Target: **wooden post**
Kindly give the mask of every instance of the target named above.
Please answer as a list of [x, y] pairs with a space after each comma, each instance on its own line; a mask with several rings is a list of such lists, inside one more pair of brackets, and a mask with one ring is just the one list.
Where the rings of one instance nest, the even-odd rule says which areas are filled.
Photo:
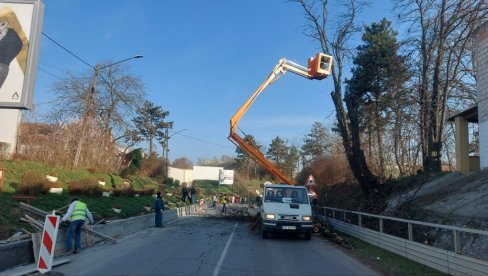
[[362, 215], [360, 214], [358, 214], [358, 226], [361, 227], [362, 227]]
[[379, 221], [379, 229], [380, 233], [383, 233], [383, 220], [380, 216]]

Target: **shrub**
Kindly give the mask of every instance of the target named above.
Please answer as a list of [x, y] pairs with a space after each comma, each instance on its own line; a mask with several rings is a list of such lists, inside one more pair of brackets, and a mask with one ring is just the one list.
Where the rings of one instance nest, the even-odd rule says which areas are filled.
[[129, 165], [121, 170], [120, 175], [125, 178], [130, 175], [134, 174], [138, 171], [140, 170], [143, 158], [142, 155], [142, 149], [136, 149], [126, 154], [125, 158]]
[[127, 178], [129, 176], [130, 172], [129, 168], [127, 167], [123, 169], [122, 169], [120, 173], [120, 176], [123, 178]]
[[124, 183], [120, 185], [122, 186], [116, 188], [113, 192], [114, 196], [132, 196], [136, 193], [131, 185], [127, 183]]
[[64, 184], [60, 182], [49, 182], [50, 188], [64, 188]]
[[149, 176], [153, 178], [162, 177], [164, 177], [166, 174], [166, 165], [164, 164], [159, 163], [155, 165], [150, 172]]
[[155, 188], [152, 186], [148, 185], [144, 185], [143, 189], [137, 192], [140, 193], [138, 194], [149, 196], [153, 195], [155, 191]]
[[69, 193], [73, 195], [80, 195], [82, 194], [80, 185], [76, 182], [71, 182], [70, 184], [69, 182], [68, 189]]
[[68, 189], [71, 194], [75, 195], [96, 196], [101, 196], [104, 190], [97, 182], [94, 178], [84, 178], [77, 182], [71, 182], [69, 185]]
[[117, 188], [113, 191], [113, 195], [118, 197], [123, 196], [133, 196], [135, 193], [133, 189], [129, 189]]
[[58, 175], [56, 171], [55, 170], [51, 170], [48, 175], [55, 177], [58, 177]]
[[42, 173], [35, 171], [28, 171], [23, 174], [19, 188], [19, 192], [23, 194], [29, 195], [33, 195], [46, 194], [49, 190], [51, 186], [49, 181], [45, 179], [44, 175]]
[[[162, 174], [158, 176], [158, 167], [161, 167], [161, 160], [154, 158], [150, 158], [148, 159], [144, 159], [141, 164], [141, 168], [138, 170], [138, 174], [143, 176], [154, 177], [163, 176]], [[162, 167], [164, 173], [164, 166], [163, 168]]]

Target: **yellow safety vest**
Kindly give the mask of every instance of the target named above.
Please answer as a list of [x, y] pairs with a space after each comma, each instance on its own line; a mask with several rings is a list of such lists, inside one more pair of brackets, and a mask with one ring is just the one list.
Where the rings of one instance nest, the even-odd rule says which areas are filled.
[[81, 220], [85, 220], [86, 216], [86, 204], [80, 201], [76, 201], [75, 204], [73, 212], [70, 218], [70, 221]]

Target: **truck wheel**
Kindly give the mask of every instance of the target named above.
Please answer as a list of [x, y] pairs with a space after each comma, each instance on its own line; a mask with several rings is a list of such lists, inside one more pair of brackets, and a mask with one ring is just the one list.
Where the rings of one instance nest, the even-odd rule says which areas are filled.
[[320, 227], [321, 229], [320, 225], [315, 225], [313, 228], [313, 233], [319, 233], [320, 231]]
[[304, 234], [306, 240], [311, 240], [312, 233], [311, 232], [307, 232], [305, 233]]

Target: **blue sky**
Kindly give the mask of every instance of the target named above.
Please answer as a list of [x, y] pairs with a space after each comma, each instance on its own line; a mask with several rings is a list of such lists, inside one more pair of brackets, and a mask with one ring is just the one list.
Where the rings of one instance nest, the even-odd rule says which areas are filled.
[[[303, 34], [302, 28], [304, 21], [302, 9], [295, 4], [280, 0], [189, 0], [185, 1], [173, 0], [64, 0], [44, 0], [45, 8], [43, 32], [92, 65], [108, 60], [121, 60], [140, 53], [145, 58], [129, 61], [132, 72], [140, 77], [144, 83], [149, 100], [171, 112], [168, 120], [174, 121], [174, 132], [186, 129], [170, 139], [170, 159], [186, 157], [195, 162], [199, 159], [219, 158], [223, 155], [235, 156], [235, 146], [227, 139], [230, 118], [267, 76], [282, 57], [306, 66], [307, 59], [319, 51], [318, 44]], [[333, 80], [311, 81], [287, 72], [279, 81], [268, 87], [251, 108], [239, 125], [247, 134], [252, 134], [260, 144], [268, 145], [274, 137], [278, 136], [298, 145], [309, 131], [314, 121], [328, 122], [333, 119], [334, 109], [330, 96]], [[37, 112], [46, 112], [50, 106], [44, 103], [53, 99], [54, 94], [50, 91], [56, 76], [61, 78], [67, 71], [80, 73], [87, 70], [87, 66], [67, 53], [43, 36], [41, 40], [34, 98]], [[363, 13], [362, 20], [367, 24], [392, 14], [390, 0], [378, 0]]]

